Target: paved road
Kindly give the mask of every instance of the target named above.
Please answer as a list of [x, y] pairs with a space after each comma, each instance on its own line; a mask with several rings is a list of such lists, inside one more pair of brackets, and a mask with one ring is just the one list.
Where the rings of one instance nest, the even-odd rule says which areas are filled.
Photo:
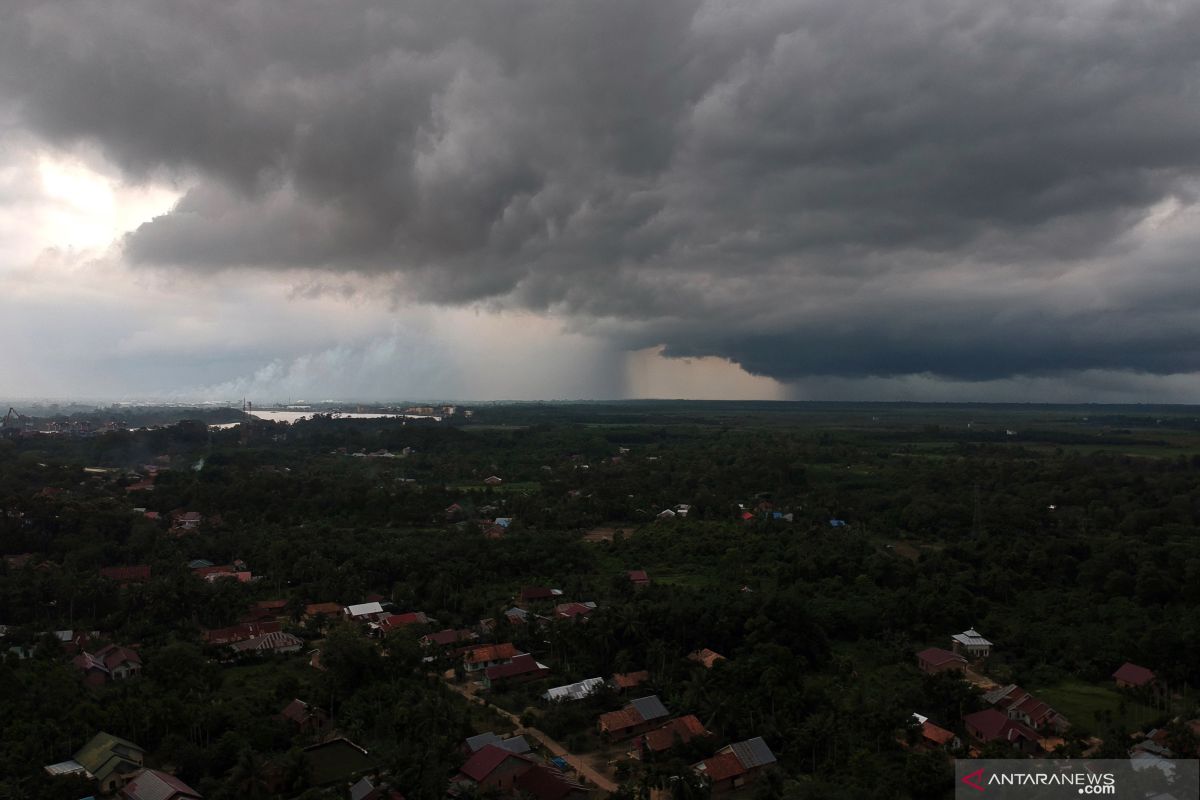
[[519, 716], [488, 702], [476, 694], [474, 686], [451, 683], [447, 680], [447, 686], [470, 701], [487, 707], [516, 724], [516, 734], [530, 736], [536, 739], [552, 754], [564, 758], [574, 770], [602, 790], [609, 792], [616, 792], [619, 786], [608, 777], [591, 766], [580, 756], [572, 753], [561, 744], [540, 730], [522, 726]]

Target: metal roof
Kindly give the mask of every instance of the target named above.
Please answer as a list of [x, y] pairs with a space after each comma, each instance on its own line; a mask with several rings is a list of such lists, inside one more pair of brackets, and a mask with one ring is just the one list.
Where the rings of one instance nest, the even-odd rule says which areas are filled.
[[975, 630], [971, 628], [962, 633], [953, 635], [951, 639], [967, 646], [991, 646], [993, 643], [985, 639]]
[[371, 602], [347, 606], [346, 611], [351, 616], [358, 616], [372, 614], [381, 614], [383, 611], [381, 604], [378, 602]]
[[466, 744], [469, 750], [473, 753], [485, 746], [489, 744], [499, 744], [501, 740], [494, 732], [487, 732], [466, 738]]
[[742, 764], [749, 769], [777, 762], [775, 756], [761, 737], [755, 737], [748, 740], [730, 745], [731, 750]]
[[604, 685], [604, 680], [598, 677], [588, 679], [567, 685], [552, 688], [543, 695], [544, 699], [552, 701], [561, 700], [578, 700], [587, 697]]
[[648, 721], [667, 716], [669, 713], [656, 694], [642, 698], [631, 700], [630, 705], [641, 715], [644, 720]]
[[93, 777], [83, 766], [74, 760], [70, 760], [43, 767], [46, 773], [52, 776], [57, 776], [75, 774], [82, 774], [89, 778]]

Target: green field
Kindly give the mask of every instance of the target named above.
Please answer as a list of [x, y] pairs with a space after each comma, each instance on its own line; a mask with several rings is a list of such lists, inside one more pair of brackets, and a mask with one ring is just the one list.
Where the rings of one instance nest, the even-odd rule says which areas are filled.
[[1070, 679], [1053, 687], [1035, 690], [1034, 694], [1068, 718], [1074, 726], [1094, 730], [1102, 729], [1104, 712], [1111, 713], [1113, 721], [1123, 721], [1123, 727], [1129, 730], [1142, 729], [1162, 713], [1123, 694], [1108, 686], [1087, 683]]

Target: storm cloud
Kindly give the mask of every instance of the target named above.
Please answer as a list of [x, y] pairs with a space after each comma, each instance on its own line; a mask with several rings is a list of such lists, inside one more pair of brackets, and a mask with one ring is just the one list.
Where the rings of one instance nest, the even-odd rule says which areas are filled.
[[397, 291], [422, 302], [534, 310], [569, 320], [570, 327], [631, 350], [660, 346], [668, 357], [720, 356], [773, 378], [929, 375], [971, 381], [1103, 371], [1168, 375], [1200, 371], [1200, 215], [1200, 5], [1192, 2], [1080, 0], [860, 0], [584, 2], [158, 2], [142, 0], [49, 4], [14, 0], [0, 16], [0, 95], [23, 130], [59, 147], [96, 147], [132, 181], [172, 178], [188, 188], [174, 209], [126, 234], [122, 254], [132, 264], [202, 271], [296, 269], [395, 277]]

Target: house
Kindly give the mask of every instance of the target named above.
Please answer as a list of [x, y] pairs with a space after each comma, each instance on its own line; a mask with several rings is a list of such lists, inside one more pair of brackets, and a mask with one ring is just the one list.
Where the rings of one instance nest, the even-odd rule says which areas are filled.
[[674, 520], [676, 516], [676, 512], [670, 509], [665, 509], [657, 514], [656, 518], [661, 521], [669, 521]]
[[1049, 728], [1058, 733], [1063, 733], [1071, 727], [1069, 721], [1046, 703], [1037, 699], [1027, 691], [1014, 684], [1012, 684], [990, 691], [984, 695], [984, 700], [1003, 712], [1010, 718], [1021, 722], [1039, 731]]
[[236, 655], [259, 654], [265, 655], [271, 653], [282, 654], [298, 652], [304, 644], [302, 640], [292, 634], [281, 631], [276, 631], [233, 643], [228, 646]]
[[487, 732], [466, 738], [464, 748], [468, 755], [473, 754], [488, 745], [493, 745], [517, 754], [527, 754], [532, 750], [523, 736], [516, 736], [506, 739], [502, 739], [493, 732]]
[[560, 619], [579, 620], [586, 619], [597, 607], [595, 602], [573, 602], [555, 605], [555, 616]]
[[491, 689], [503, 685], [509, 685], [523, 683], [539, 679], [549, 674], [550, 670], [546, 665], [539, 663], [531, 654], [519, 654], [507, 663], [485, 668], [483, 682], [485, 688]]
[[1155, 673], [1150, 669], [1136, 665], [1130, 662], [1125, 662], [1112, 675], [1118, 688], [1143, 688], [1155, 682]]
[[517, 601], [527, 603], [551, 600], [562, 595], [562, 591], [558, 589], [554, 589], [546, 587], [525, 587], [520, 590]]
[[498, 517], [493, 520], [493, 524], [501, 528], [506, 529], [510, 527], [514, 519], [510, 517]]
[[923, 748], [957, 750], [961, 748], [961, 741], [954, 733], [930, 722], [928, 718], [915, 712], [912, 716], [919, 726], [922, 739], [919, 745]]
[[196, 530], [200, 528], [203, 521], [203, 517], [199, 512], [191, 511], [184, 511], [172, 512], [172, 529], [177, 531], [186, 530]]
[[951, 637], [953, 652], [963, 654], [972, 659], [988, 658], [992, 643], [984, 638], [974, 629], [970, 628], [962, 633], [956, 634]]
[[561, 771], [544, 764], [535, 764], [532, 768], [518, 775], [514, 782], [516, 790], [523, 795], [527, 795], [535, 800], [585, 800], [589, 795], [588, 790], [583, 786], [568, 780]]
[[713, 793], [719, 793], [739, 788], [752, 783], [763, 770], [776, 762], [775, 756], [761, 737], [755, 738], [732, 744], [720, 750], [712, 757], [693, 766], [694, 770], [710, 784]]
[[528, 624], [530, 621], [530, 615], [526, 610], [516, 607], [514, 607], [505, 612], [505, 616], [510, 624], [515, 626]]
[[500, 643], [472, 648], [465, 653], [463, 658], [464, 668], [468, 673], [481, 671], [489, 667], [509, 663], [517, 656], [521, 654], [512, 643]]
[[967, 659], [959, 654], [939, 648], [927, 648], [917, 654], [917, 661], [919, 669], [927, 674], [935, 674], [947, 671], [964, 671], [967, 665]]
[[465, 518], [467, 512], [465, 508], [458, 503], [454, 503], [445, 509], [446, 521], [456, 521]]
[[342, 613], [343, 608], [339, 603], [326, 602], [305, 605], [304, 618], [308, 620], [314, 619], [320, 617], [336, 617]]
[[1011, 719], [995, 707], [963, 716], [963, 722], [969, 736], [978, 743], [985, 744], [996, 742], [1004, 742], [1025, 753], [1032, 753], [1036, 751], [1040, 737], [1037, 732], [1024, 723]]
[[536, 763], [527, 755], [519, 754], [493, 744], [486, 744], [471, 755], [451, 782], [476, 787], [479, 793], [491, 792], [506, 793], [512, 791], [517, 777], [530, 769]]
[[636, 589], [644, 588], [650, 585], [650, 580], [647, 574], [644, 570], [630, 570], [627, 574], [630, 581]]
[[587, 679], [574, 683], [549, 689], [541, 696], [549, 702], [566, 701], [571, 701], [583, 699], [598, 691], [605, 683], [601, 677]]
[[73, 755], [73, 762], [77, 764], [91, 777], [96, 780], [100, 794], [108, 794], [114, 792], [142, 769], [145, 751], [133, 742], [102, 732], [97, 734]]
[[598, 728], [601, 735], [611, 739], [620, 739], [648, 731], [668, 716], [668, 711], [656, 695], [652, 695], [633, 700], [623, 709], [602, 714], [598, 719]]
[[121, 797], [130, 800], [201, 800], [202, 796], [195, 790], [171, 774], [151, 769], [144, 769], [125, 785], [121, 791]]
[[147, 565], [105, 567], [98, 570], [101, 577], [111, 580], [123, 586], [133, 583], [147, 582], [151, 577], [151, 567]]
[[847, 525], [846, 521], [839, 519], [829, 519], [829, 526], [833, 528], [839, 528], [846, 527]]
[[370, 622], [375, 621], [383, 617], [386, 613], [382, 607], [381, 603], [376, 601], [347, 606], [343, 611], [344, 616], [356, 622]]
[[636, 758], [641, 758], [644, 753], [663, 753], [678, 744], [686, 743], [696, 738], [710, 735], [696, 715], [688, 715], [670, 720], [661, 726], [651, 730], [635, 741], [632, 755]]
[[484, 479], [483, 484], [490, 486], [497, 486], [503, 483], [502, 478], [493, 475]]
[[263, 635], [280, 631], [282, 630], [282, 623], [273, 620], [264, 622], [245, 622], [224, 628], [207, 630], [203, 633], [206, 643], [214, 645], [222, 645], [243, 641]]
[[618, 673], [613, 675], [611, 682], [615, 689], [622, 692], [639, 686], [648, 681], [650, 677], [649, 672], [645, 670], [641, 670], [627, 673]]
[[710, 669], [719, 661], [725, 660], [725, 657], [718, 653], [707, 648], [703, 648], [692, 652], [687, 657], [688, 659], [704, 666], [705, 668]]
[[447, 629], [422, 636], [419, 642], [424, 647], [447, 647], [456, 643], [474, 641], [479, 638], [477, 633], [469, 629]]
[[301, 751], [310, 771], [312, 783], [319, 787], [327, 787], [356, 781], [363, 776], [377, 773], [380, 767], [378, 761], [365, 749], [344, 738], [337, 738], [306, 747]]
[[430, 624], [431, 619], [422, 612], [409, 612], [404, 614], [389, 614], [383, 617], [377, 622], [369, 623], [372, 635], [384, 635], [410, 626]]
[[134, 651], [117, 645], [108, 645], [93, 653], [83, 652], [73, 658], [71, 663], [82, 673], [84, 683], [94, 687], [103, 685], [113, 680], [124, 680], [140, 674], [142, 667], [140, 655]]
[[322, 710], [298, 699], [293, 699], [280, 713], [280, 718], [289, 723], [301, 732], [312, 734], [318, 733], [329, 723], [328, 715]]
[[364, 777], [350, 787], [350, 800], [405, 800], [404, 795], [384, 782], [377, 785], [370, 777]]

